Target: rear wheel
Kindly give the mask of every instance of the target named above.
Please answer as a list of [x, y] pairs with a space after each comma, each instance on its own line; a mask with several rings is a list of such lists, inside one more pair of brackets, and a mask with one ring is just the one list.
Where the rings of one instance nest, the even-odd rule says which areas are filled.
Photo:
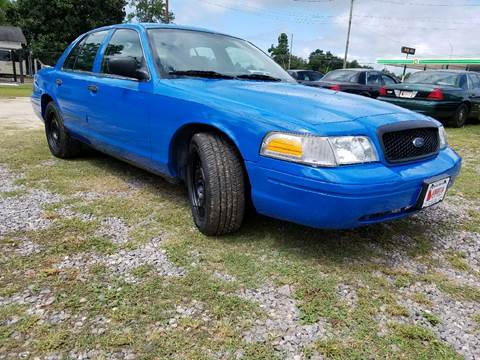
[[236, 150], [231, 144], [221, 137], [211, 133], [200, 133], [194, 135], [190, 144], [187, 171], [187, 184], [194, 222], [200, 231], [206, 235], [221, 235], [234, 232], [240, 228], [244, 217], [245, 203], [245, 180], [241, 159]]
[[450, 121], [449, 124], [450, 125], [457, 128], [460, 128], [464, 126], [468, 118], [469, 114], [469, 109], [467, 105], [465, 104], [461, 104], [457, 109], [454, 115]]
[[45, 129], [48, 146], [52, 154], [57, 157], [64, 159], [74, 157], [80, 153], [82, 145], [79, 141], [72, 138], [65, 129], [63, 119], [59, 111], [54, 102], [50, 102], [46, 107], [45, 112]]

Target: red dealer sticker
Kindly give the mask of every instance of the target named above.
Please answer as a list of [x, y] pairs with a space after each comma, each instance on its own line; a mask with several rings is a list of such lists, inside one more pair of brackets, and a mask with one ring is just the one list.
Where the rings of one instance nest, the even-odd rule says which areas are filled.
[[432, 182], [434, 183], [429, 184], [423, 201], [422, 208], [428, 207], [443, 201], [447, 191], [449, 182], [451, 181], [449, 177], [438, 181]]

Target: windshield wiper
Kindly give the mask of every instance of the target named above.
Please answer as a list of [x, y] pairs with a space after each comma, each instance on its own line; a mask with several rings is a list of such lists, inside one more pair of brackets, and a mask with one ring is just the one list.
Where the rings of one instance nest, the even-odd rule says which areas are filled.
[[174, 71], [170, 71], [169, 74], [172, 75], [184, 76], [201, 77], [209, 78], [226, 79], [234, 79], [234, 76], [229, 75], [220, 73], [214, 71], [192, 70], [178, 70]]
[[267, 75], [263, 74], [243, 74], [235, 76], [240, 79], [263, 80], [266, 81], [273, 81], [278, 82], [282, 81], [282, 79]]

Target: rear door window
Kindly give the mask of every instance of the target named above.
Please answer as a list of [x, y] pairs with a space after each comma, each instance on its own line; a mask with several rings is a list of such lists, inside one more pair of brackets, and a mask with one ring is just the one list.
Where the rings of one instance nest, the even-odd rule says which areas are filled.
[[383, 80], [385, 85], [392, 85], [396, 84], [395, 80], [389, 76], [387, 75], [382, 75]]
[[378, 86], [382, 85], [382, 80], [380, 74], [372, 72], [370, 72], [369, 74], [368, 72], [367, 83], [369, 85], [378, 85]]
[[85, 43], [86, 39], [86, 36], [85, 38], [75, 45], [75, 46], [70, 52], [68, 56], [63, 65], [63, 69], [68, 70], [73, 70], [78, 54], [80, 50]]
[[465, 75], [461, 75], [459, 78], [459, 87], [463, 89], [468, 89], [469, 84], [468, 86], [467, 76]]
[[305, 75], [305, 73], [303, 72], [297, 72], [297, 79], [302, 81], [305, 80], [306, 80]]
[[88, 72], [92, 71], [95, 58], [99, 49], [109, 31], [100, 31], [91, 34], [86, 37], [84, 41], [80, 44], [77, 56], [72, 68], [78, 71], [86, 71]]
[[103, 58], [101, 72], [107, 74], [112, 74], [109, 68], [109, 63], [112, 59], [119, 58], [133, 58], [137, 63], [139, 69], [147, 70], [146, 67], [143, 51], [140, 39], [137, 31], [130, 29], [120, 29], [115, 31], [105, 51], [104, 60]]
[[480, 76], [476, 74], [471, 74], [469, 75], [471, 86], [471, 88], [475, 89], [479, 89], [480, 87]]

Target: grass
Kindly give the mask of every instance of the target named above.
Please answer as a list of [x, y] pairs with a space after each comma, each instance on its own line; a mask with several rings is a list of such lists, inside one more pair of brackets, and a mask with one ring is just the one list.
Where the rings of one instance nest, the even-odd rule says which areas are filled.
[[466, 254], [462, 252], [455, 251], [451, 251], [447, 253], [447, 259], [452, 267], [455, 269], [463, 271], [467, 271], [469, 270], [469, 266], [466, 260], [465, 261], [466, 255]]
[[[71, 317], [61, 324], [44, 323], [34, 314], [26, 313], [26, 306], [9, 305], [0, 308], [0, 319], [21, 318], [11, 326], [0, 321], [0, 352], [27, 350], [34, 356], [44, 356], [51, 352], [93, 349], [107, 353], [129, 348], [141, 359], [170, 358], [207, 359], [222, 353], [232, 359], [239, 350], [246, 359], [272, 359], [281, 357], [270, 340], [263, 343], [246, 343], [241, 335], [257, 321], [264, 321], [267, 315], [257, 303], [239, 297], [239, 291], [270, 284], [274, 286], [291, 285], [299, 313], [299, 324], [320, 324], [325, 327], [325, 335], [300, 351], [309, 356], [319, 353], [328, 358], [343, 359], [383, 358], [454, 359], [460, 355], [428, 329], [410, 323], [410, 310], [397, 301], [413, 283], [420, 282], [437, 287], [446, 296], [461, 301], [480, 302], [480, 290], [457, 283], [438, 274], [432, 259], [432, 231], [455, 231], [455, 226], [432, 227], [413, 218], [349, 231], [320, 231], [251, 214], [239, 233], [219, 238], [206, 238], [193, 227], [184, 187], [168, 184], [159, 178], [103, 155], [91, 151], [80, 158], [46, 165], [51, 158], [41, 131], [22, 130], [20, 134], [8, 134], [0, 138], [0, 163], [22, 176], [16, 181], [30, 189], [45, 189], [62, 196], [62, 201], [44, 206], [42, 215], [53, 222], [47, 229], [10, 233], [0, 241], [2, 275], [0, 279], [0, 296], [8, 297], [28, 290], [37, 293], [48, 287], [55, 296], [55, 302], [45, 310], [68, 313]], [[161, 277], [150, 265], [140, 265], [131, 271], [139, 282], [131, 283], [111, 274], [111, 269], [100, 263], [83, 272], [74, 269], [60, 270], [55, 266], [65, 259], [87, 254], [103, 256], [137, 248], [158, 236], [170, 262], [186, 271], [182, 277]], [[479, 126], [449, 130], [450, 141], [464, 157], [464, 170], [450, 194], [479, 203], [478, 176], [480, 145]], [[126, 244], [117, 244], [97, 233], [104, 217], [118, 217], [128, 228], [129, 239]], [[422, 316], [433, 326], [440, 324], [442, 314], [431, 313], [432, 302], [423, 292], [407, 295], [423, 309]], [[389, 264], [390, 254], [398, 254], [425, 267], [426, 275], [420, 275]], [[203, 314], [179, 318], [175, 328], [168, 325], [179, 305], [190, 307], [193, 301], [203, 304]], [[444, 254], [450, 268], [466, 271], [464, 253], [452, 251]], [[26, 238], [40, 247], [41, 251], [24, 257], [15, 252]], [[353, 306], [338, 294], [339, 284], [346, 284], [357, 296]], [[65, 206], [80, 214], [95, 216], [89, 220], [65, 218], [58, 211]], [[108, 319], [101, 334], [91, 334], [95, 319], [102, 316]], [[27, 194], [22, 190], [1, 195], [0, 201], [19, 199]], [[458, 226], [476, 232], [473, 212], [468, 222]], [[234, 281], [226, 281], [212, 276], [216, 271], [232, 275]], [[77, 196], [79, 192], [99, 194], [88, 199]], [[74, 325], [83, 317], [87, 318], [79, 329]], [[408, 238], [408, 242], [398, 241], [398, 233]], [[388, 322], [382, 325], [378, 318], [387, 315]], [[23, 335], [14, 340], [12, 333]], [[28, 344], [21, 339], [28, 334]]]
[[477, 328], [480, 332], [480, 313], [475, 314], [472, 318], [473, 320], [477, 325]]
[[17, 86], [4, 86], [0, 85], [0, 98], [3, 97], [29, 97], [32, 93], [32, 85], [31, 83], [27, 83], [25, 84], [20, 84]]

